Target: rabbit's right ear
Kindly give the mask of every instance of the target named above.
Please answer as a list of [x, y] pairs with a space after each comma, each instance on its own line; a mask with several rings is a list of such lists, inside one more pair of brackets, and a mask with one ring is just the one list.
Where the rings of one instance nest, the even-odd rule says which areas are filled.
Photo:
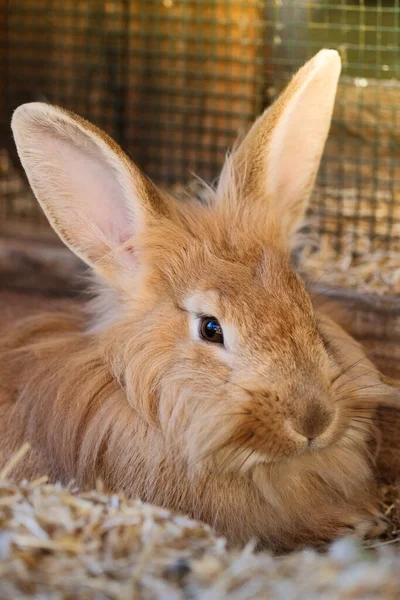
[[217, 191], [217, 197], [221, 205], [237, 212], [244, 208], [258, 220], [280, 231], [282, 240], [288, 241], [304, 215], [315, 179], [330, 126], [341, 65], [339, 54], [333, 50], [321, 50], [298, 71], [281, 95], [255, 122], [237, 148], [227, 160], [221, 175]]
[[128, 249], [123, 245], [153, 220], [158, 219], [169, 211], [161, 193], [139, 170], [129, 159], [118, 145], [103, 132], [80, 117], [65, 110], [43, 103], [29, 103], [21, 106], [14, 112], [11, 125], [19, 156], [33, 190], [50, 223], [67, 246], [88, 264], [104, 274], [115, 267], [116, 256], [126, 264], [134, 260], [134, 247]]

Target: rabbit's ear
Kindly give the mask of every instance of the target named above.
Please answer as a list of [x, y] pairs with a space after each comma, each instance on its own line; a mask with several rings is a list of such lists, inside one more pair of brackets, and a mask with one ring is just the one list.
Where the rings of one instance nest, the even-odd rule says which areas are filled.
[[247, 202], [263, 202], [266, 218], [271, 218], [281, 226], [285, 236], [290, 235], [299, 224], [304, 214], [315, 179], [330, 126], [339, 75], [341, 70], [341, 61], [338, 53], [333, 50], [322, 50], [299, 70], [276, 102], [257, 119], [243, 140], [226, 161], [219, 182], [217, 195], [222, 203], [233, 204], [232, 209], [240, 208], [236, 204]]
[[[43, 103], [28, 103], [17, 108], [13, 116], [11, 125], [19, 156], [33, 190], [50, 223], [67, 246], [88, 264], [100, 271], [107, 269], [108, 258], [113, 257], [121, 247], [152, 219], [156, 219], [168, 210], [160, 193], [156, 188], [127, 157], [118, 145], [104, 133], [83, 119], [65, 110]], [[132, 254], [126, 249], [120, 257], [130, 260]]]

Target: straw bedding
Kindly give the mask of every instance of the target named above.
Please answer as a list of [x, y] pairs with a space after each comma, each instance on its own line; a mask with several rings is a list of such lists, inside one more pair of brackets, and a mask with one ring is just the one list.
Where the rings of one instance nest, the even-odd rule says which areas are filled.
[[[299, 260], [298, 271], [309, 280], [327, 284], [332, 287], [352, 289], [360, 293], [380, 295], [400, 295], [400, 205], [399, 198], [393, 199], [388, 191], [376, 191], [374, 202], [370, 198], [362, 199], [358, 191], [352, 188], [344, 189], [327, 188], [323, 190], [317, 188], [303, 229], [304, 233], [297, 238], [296, 250]], [[336, 251], [339, 243], [340, 252]]]
[[307, 243], [303, 248], [299, 257], [298, 272], [309, 281], [315, 281], [333, 288], [353, 290], [361, 294], [368, 294], [382, 296], [398, 296], [400, 292], [400, 250], [378, 250], [354, 255], [350, 249], [352, 243], [348, 235], [343, 241], [343, 249], [338, 257], [332, 243], [331, 235], [326, 234], [320, 234], [317, 246]]
[[72, 486], [65, 488], [47, 483], [45, 478], [29, 483], [23, 482], [18, 485], [7, 480], [8, 467], [0, 476], [0, 598], [101, 599], [155, 599], [176, 600], [190, 598], [213, 600], [272, 598], [290, 600], [305, 598], [344, 599], [363, 598], [393, 600], [400, 597], [400, 554], [396, 545], [400, 522], [400, 495], [398, 487], [381, 484], [381, 501], [383, 509], [391, 522], [382, 540], [361, 543], [351, 538], [336, 541], [324, 553], [306, 549], [286, 556], [274, 557], [267, 552], [255, 553], [251, 543], [243, 550], [228, 549], [223, 539], [216, 536], [209, 527], [168, 511], [117, 495], [106, 494], [99, 485], [96, 491], [80, 492]]

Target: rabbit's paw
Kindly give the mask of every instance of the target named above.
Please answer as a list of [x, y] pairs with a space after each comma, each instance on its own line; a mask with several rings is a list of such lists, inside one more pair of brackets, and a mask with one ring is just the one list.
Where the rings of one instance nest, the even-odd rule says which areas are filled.
[[389, 522], [387, 518], [382, 513], [375, 509], [372, 509], [368, 514], [360, 515], [353, 517], [341, 530], [339, 537], [350, 536], [354, 537], [359, 540], [374, 539], [378, 538], [388, 530]]

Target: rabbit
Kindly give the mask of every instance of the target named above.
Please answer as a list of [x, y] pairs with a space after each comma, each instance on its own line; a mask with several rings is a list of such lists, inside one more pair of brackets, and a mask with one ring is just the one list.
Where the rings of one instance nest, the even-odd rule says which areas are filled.
[[15, 468], [11, 476], [17, 479], [48, 475], [51, 480], [91, 488], [101, 479], [106, 488], [178, 511], [210, 524], [234, 546], [256, 538], [260, 547], [281, 552], [308, 545], [321, 545], [352, 531], [362, 536], [383, 524], [377, 507], [375, 461], [380, 436], [373, 418], [378, 407], [393, 401], [395, 394], [358, 344], [326, 314], [316, 311], [304, 283], [291, 267], [291, 243], [306, 211], [330, 125], [341, 64], [337, 51], [323, 49], [299, 69], [275, 103], [265, 110], [228, 154], [216, 187], [208, 189], [207, 202], [179, 202], [153, 184], [103, 131], [69, 111], [42, 103], [28, 103], [15, 109], [11, 125], [18, 153], [32, 188], [49, 221], [65, 245], [86, 263], [92, 272], [93, 297], [83, 304], [10, 322], [0, 341], [0, 457], [2, 465], [27, 440], [32, 451]]

